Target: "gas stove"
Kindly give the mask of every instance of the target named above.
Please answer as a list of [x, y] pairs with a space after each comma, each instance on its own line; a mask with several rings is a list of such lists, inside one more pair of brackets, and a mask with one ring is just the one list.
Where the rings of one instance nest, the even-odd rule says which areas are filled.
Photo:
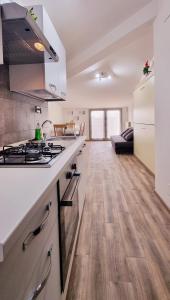
[[55, 158], [62, 153], [65, 149], [66, 148], [60, 145], [55, 145], [52, 143], [47, 143], [49, 144], [43, 143], [44, 142], [39, 143], [31, 141], [30, 142], [16, 146], [8, 145], [10, 146], [4, 146], [2, 151], [1, 149], [0, 154], [0, 167], [33, 167], [51, 167], [52, 163], [53, 163]]

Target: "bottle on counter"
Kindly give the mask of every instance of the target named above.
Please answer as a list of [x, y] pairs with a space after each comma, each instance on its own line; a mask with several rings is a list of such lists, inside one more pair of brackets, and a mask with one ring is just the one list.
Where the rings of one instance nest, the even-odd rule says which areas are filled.
[[35, 140], [41, 140], [42, 138], [42, 133], [40, 124], [38, 121], [35, 131]]

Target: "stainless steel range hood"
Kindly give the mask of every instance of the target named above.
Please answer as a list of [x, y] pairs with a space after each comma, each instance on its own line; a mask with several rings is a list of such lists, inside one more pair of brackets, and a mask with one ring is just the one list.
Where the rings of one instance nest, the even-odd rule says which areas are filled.
[[[1, 4], [2, 25], [3, 45], [4, 63], [11, 65], [43, 63], [48, 61], [57, 62], [59, 59], [57, 54], [55, 50], [50, 44], [45, 36], [31, 16], [27, 8], [21, 6], [14, 2], [10, 3]], [[35, 43], [41, 43], [44, 47], [46, 51], [39, 51], [35, 49]]]

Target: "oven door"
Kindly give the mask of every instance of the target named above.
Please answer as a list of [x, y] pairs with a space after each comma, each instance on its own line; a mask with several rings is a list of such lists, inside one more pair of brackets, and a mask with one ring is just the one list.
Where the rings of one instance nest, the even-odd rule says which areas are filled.
[[75, 172], [65, 193], [63, 197], [59, 202], [59, 221], [60, 243], [60, 257], [61, 279], [61, 290], [63, 293], [65, 285], [65, 284], [70, 263], [71, 256], [75, 238], [76, 233], [79, 219], [79, 214], [78, 191], [78, 186], [80, 177], [80, 173]]

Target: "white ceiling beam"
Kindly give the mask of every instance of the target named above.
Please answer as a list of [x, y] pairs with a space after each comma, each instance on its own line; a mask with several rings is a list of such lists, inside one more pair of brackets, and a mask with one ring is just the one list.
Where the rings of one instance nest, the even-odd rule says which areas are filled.
[[87, 68], [91, 65], [96, 63], [110, 53], [109, 52], [113, 51], [113, 47], [117, 45], [123, 39], [151, 21], [156, 17], [157, 12], [157, 8], [156, 1], [152, 0], [150, 3], [133, 15], [118, 26], [112, 31], [107, 34], [102, 38], [95, 43], [90, 47], [72, 59], [68, 63], [68, 77], [73, 77]]

